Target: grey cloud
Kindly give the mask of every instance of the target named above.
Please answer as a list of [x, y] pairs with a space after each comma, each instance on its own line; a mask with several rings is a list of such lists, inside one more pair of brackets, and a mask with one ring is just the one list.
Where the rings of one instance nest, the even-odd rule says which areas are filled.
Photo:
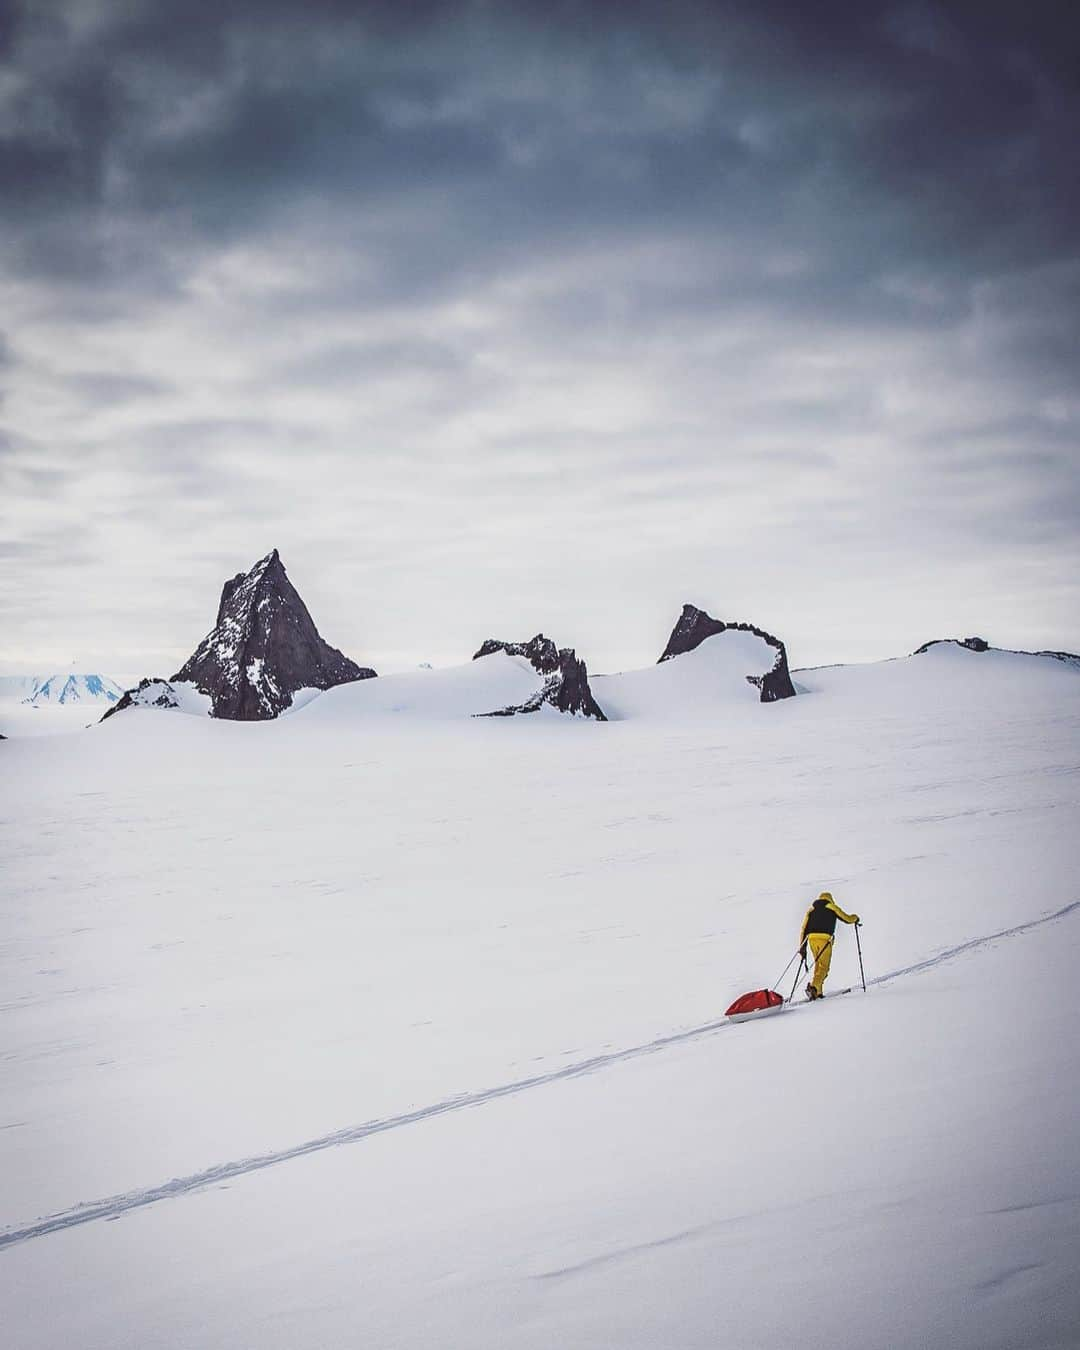
[[170, 391], [170, 383], [160, 378], [103, 371], [75, 371], [65, 373], [61, 378], [63, 384], [75, 395], [99, 406], [119, 405], [152, 398]]
[[16, 490], [15, 476], [18, 475], [19, 482], [18, 486], [26, 489], [35, 494], [50, 494], [61, 491], [67, 486], [71, 477], [70, 468], [54, 467], [41, 467], [34, 465], [24, 464], [15, 467], [10, 473], [7, 483], [9, 490]]
[[292, 384], [307, 384], [318, 386], [341, 383], [354, 384], [359, 380], [406, 371], [414, 374], [458, 381], [469, 379], [473, 364], [468, 354], [446, 343], [420, 339], [368, 343], [346, 342], [322, 345], [315, 350], [285, 362], [271, 371], [271, 377]]
[[[240, 442], [270, 445], [279, 444], [288, 434], [279, 422], [259, 417], [218, 417], [214, 418], [179, 418], [141, 424], [133, 436], [139, 450], [151, 452], [146, 461], [152, 472], [173, 472], [186, 465], [210, 476], [213, 471], [212, 457], [215, 452]], [[163, 458], [160, 452], [176, 452], [181, 458], [173, 460]]]

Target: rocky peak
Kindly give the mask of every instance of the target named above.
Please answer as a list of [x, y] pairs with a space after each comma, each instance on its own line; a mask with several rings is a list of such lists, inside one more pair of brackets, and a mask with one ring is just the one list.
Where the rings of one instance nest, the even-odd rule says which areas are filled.
[[171, 709], [181, 706], [175, 690], [170, 683], [158, 677], [148, 677], [142, 679], [136, 688], [125, 691], [120, 699], [105, 712], [100, 720], [104, 722], [114, 715], [131, 707], [152, 707]]
[[275, 717], [291, 705], [294, 694], [302, 688], [328, 689], [343, 683], [374, 677], [375, 671], [355, 664], [321, 638], [307, 609], [289, 580], [276, 548], [245, 573], [239, 573], [223, 586], [216, 624], [182, 668], [171, 678], [175, 682], [187, 681], [212, 699], [212, 716], [240, 720], [263, 720]]
[[658, 663], [668, 660], [695, 649], [708, 638], [730, 630], [750, 633], [760, 638], [776, 650], [776, 659], [771, 670], [761, 676], [746, 677], [760, 689], [762, 703], [795, 696], [796, 691], [790, 677], [785, 646], [780, 639], [748, 623], [729, 623], [716, 619], [691, 604], [685, 604]]
[[546, 695], [546, 700], [563, 712], [606, 722], [606, 716], [593, 696], [589, 683], [586, 663], [576, 656], [575, 649], [559, 649], [558, 685]]
[[534, 712], [547, 705], [574, 716], [581, 716], [601, 721], [608, 720], [591, 693], [586, 665], [572, 648], [560, 649], [541, 633], [526, 643], [509, 643], [493, 639], [486, 640], [475, 654], [474, 660], [500, 651], [527, 659], [544, 679], [542, 686], [526, 703], [497, 710], [486, 716], [505, 716]]

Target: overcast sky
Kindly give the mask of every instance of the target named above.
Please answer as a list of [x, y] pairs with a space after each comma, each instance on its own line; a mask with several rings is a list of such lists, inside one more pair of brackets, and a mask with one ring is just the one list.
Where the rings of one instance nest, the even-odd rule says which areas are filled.
[[525, 639], [541, 628], [597, 671], [656, 660], [684, 601], [777, 632], [797, 665], [900, 654], [933, 637], [978, 633], [1001, 645], [1080, 649], [1080, 215], [1078, 29], [1074, 4], [709, 3], [366, 4], [332, 0], [0, 0], [0, 669], [31, 672], [69, 663], [127, 677], [174, 672], [212, 624], [222, 581], [276, 547], [326, 639], [376, 668], [466, 659], [486, 636]]

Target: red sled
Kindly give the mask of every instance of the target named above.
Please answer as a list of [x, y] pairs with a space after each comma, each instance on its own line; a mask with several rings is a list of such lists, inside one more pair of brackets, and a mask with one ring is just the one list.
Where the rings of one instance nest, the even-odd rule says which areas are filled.
[[785, 1002], [780, 994], [769, 988], [746, 993], [734, 1001], [726, 1011], [726, 1016], [733, 1021], [741, 1021], [749, 1018], [782, 1010]]

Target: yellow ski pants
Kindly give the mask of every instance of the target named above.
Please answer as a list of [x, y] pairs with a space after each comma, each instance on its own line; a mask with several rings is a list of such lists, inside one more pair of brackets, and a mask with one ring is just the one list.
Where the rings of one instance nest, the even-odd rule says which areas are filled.
[[829, 973], [834, 942], [833, 935], [813, 933], [808, 936], [807, 941], [814, 958], [814, 968], [812, 980], [812, 985], [820, 995], [823, 991], [823, 985]]

